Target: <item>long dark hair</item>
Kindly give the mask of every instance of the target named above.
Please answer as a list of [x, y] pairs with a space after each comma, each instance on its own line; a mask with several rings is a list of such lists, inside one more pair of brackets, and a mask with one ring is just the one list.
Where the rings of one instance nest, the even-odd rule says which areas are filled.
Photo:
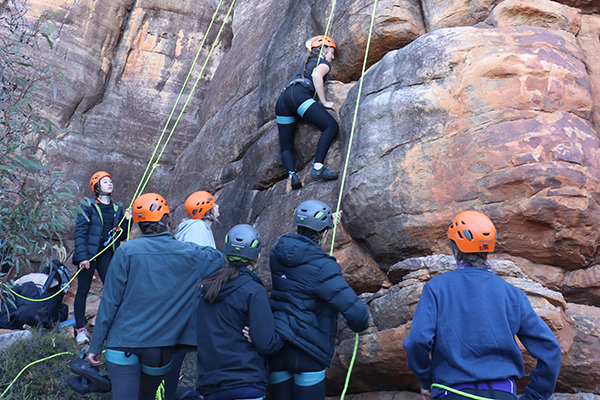
[[138, 224], [143, 235], [156, 234], [165, 232], [167, 229], [166, 225], [167, 223], [169, 214], [164, 214], [160, 221], [156, 222], [144, 221], [138, 223]]
[[[313, 57], [318, 57], [321, 52], [321, 47], [323, 46], [319, 46], [314, 48], [309, 52], [309, 53], [305, 61], [304, 66], [302, 73], [302, 79], [305, 79], [305, 74], [307, 65], [310, 59], [315, 58]], [[329, 47], [325, 47], [323, 50], [322, 56], [323, 58], [325, 54], [328, 48]]]
[[214, 303], [217, 299], [219, 294], [224, 286], [238, 277], [240, 268], [245, 267], [250, 264], [250, 261], [233, 260], [228, 260], [228, 265], [214, 273], [214, 274], [202, 281], [198, 286], [204, 286], [206, 292], [203, 299], [209, 303]]
[[298, 226], [297, 228], [297, 232], [298, 234], [306, 237], [315, 242], [319, 244], [321, 237], [320, 238], [321, 233], [309, 228], [302, 226]]

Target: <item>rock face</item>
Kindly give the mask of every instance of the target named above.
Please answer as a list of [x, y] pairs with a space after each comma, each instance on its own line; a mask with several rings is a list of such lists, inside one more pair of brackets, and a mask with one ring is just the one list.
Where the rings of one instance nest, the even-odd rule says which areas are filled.
[[[314, 197], [344, 211], [333, 249], [347, 280], [370, 307], [371, 327], [360, 335], [357, 365], [350, 388], [352, 392], [390, 391], [360, 395], [356, 399], [393, 399], [413, 396], [397, 391], [418, 389], [418, 384], [408, 369], [401, 342], [406, 336], [423, 286], [428, 279], [453, 267], [445, 234], [448, 221], [461, 210], [476, 209], [490, 216], [498, 229], [496, 272], [526, 292], [535, 308], [558, 336], [564, 353], [559, 391], [599, 394], [597, 348], [598, 313], [600, 164], [600, 2], [593, 0], [479, 0], [378, 0], [364, 78], [358, 85], [367, 46], [374, 0], [338, 0], [334, 10], [332, 1], [248, 0], [233, 2], [202, 1], [122, 0], [62, 2], [30, 0], [28, 22], [47, 12], [57, 13], [56, 43], [49, 55], [69, 79], [69, 90], [60, 89], [56, 100], [45, 90], [46, 112], [64, 131], [49, 155], [53, 166], [79, 182], [89, 197], [88, 178], [96, 170], [107, 170], [114, 176], [117, 201], [131, 201], [145, 170], [154, 172], [144, 190], [164, 194], [172, 209], [170, 227], [174, 229], [184, 216], [183, 201], [194, 190], [215, 192], [223, 216], [212, 226], [219, 249], [226, 232], [238, 222], [256, 225], [263, 238], [263, 255], [257, 273], [270, 289], [268, 254], [281, 235], [293, 231], [292, 212], [300, 202]], [[325, 93], [336, 104], [332, 113], [342, 128], [325, 161], [329, 169], [343, 171], [349, 148], [346, 180], [315, 182], [308, 174], [320, 133], [313, 126], [299, 122], [295, 140], [297, 166], [304, 188], [292, 192], [281, 164], [274, 109], [276, 100], [306, 56], [304, 40], [327, 30], [339, 45]], [[327, 375], [331, 395], [340, 393], [355, 336], [340, 324], [338, 350]], [[160, 136], [160, 161], [150, 161]], [[535, 360], [525, 357], [529, 370]], [[198, 54], [196, 66], [187, 74]]]
[[[387, 264], [416, 253], [427, 254], [447, 250], [445, 232], [448, 221], [463, 208], [480, 209], [494, 220], [499, 233], [499, 251], [570, 270], [590, 265], [598, 251], [598, 237], [593, 228], [598, 217], [599, 138], [591, 123], [593, 99], [583, 56], [574, 37], [566, 32], [524, 27], [491, 29], [461, 28], [439, 30], [420, 38], [401, 50], [388, 53], [366, 76], [361, 102], [343, 207], [346, 212], [346, 227], [353, 237], [364, 242], [377, 260]], [[357, 96], [353, 87], [341, 112], [344, 129], [350, 129], [352, 106]], [[370, 204], [370, 213], [360, 212], [364, 204]], [[384, 172], [388, 179], [373, 180]]]
[[[424, 285], [431, 278], [455, 268], [453, 257], [436, 255], [420, 258], [407, 259], [391, 267], [387, 275], [394, 285], [389, 289], [370, 295], [363, 294], [363, 299], [368, 306], [371, 318], [369, 329], [360, 334], [358, 351], [350, 385], [351, 392], [364, 392], [376, 388], [383, 391], [418, 390], [420, 385], [406, 366], [406, 354], [401, 344], [410, 331], [411, 320]], [[572, 391], [575, 387], [578, 392], [597, 393], [598, 376], [598, 338], [597, 331], [600, 326], [598, 319], [599, 308], [567, 303], [559, 291], [551, 290], [532, 280], [513, 262], [508, 260], [490, 260], [494, 272], [526, 293], [534, 309], [554, 332], [560, 344], [563, 355], [559, 382], [557, 391]], [[352, 354], [355, 339], [352, 333], [341, 321], [337, 351], [327, 375], [332, 396], [342, 385]], [[536, 362], [521, 345], [524, 356], [526, 371], [531, 371]], [[528, 381], [528, 373], [517, 384], [522, 391]]]

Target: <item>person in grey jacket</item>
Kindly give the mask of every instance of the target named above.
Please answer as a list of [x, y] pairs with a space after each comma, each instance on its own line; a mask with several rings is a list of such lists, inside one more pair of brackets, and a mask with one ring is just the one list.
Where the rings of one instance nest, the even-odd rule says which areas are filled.
[[214, 238], [211, 229], [212, 223], [217, 220], [219, 213], [219, 208], [215, 201], [215, 197], [207, 191], [197, 191], [188, 196], [185, 202], [184, 207], [190, 218], [183, 221], [179, 224], [177, 232], [175, 236], [178, 240], [185, 242], [192, 242], [202, 246], [210, 246], [216, 249]]
[[[188, 196], [184, 204], [184, 208], [191, 219], [186, 219], [179, 224], [175, 238], [183, 242], [189, 242], [197, 244], [201, 246], [208, 246], [216, 248], [213, 234], [211, 228], [212, 223], [219, 217], [219, 208], [215, 201], [215, 197], [207, 191], [197, 191]], [[183, 349], [174, 354], [171, 368], [164, 378], [164, 400], [172, 400], [177, 390], [180, 375], [181, 367], [188, 351]]]
[[321, 400], [325, 398], [325, 370], [329, 365], [334, 351], [338, 317], [340, 312], [350, 328], [357, 333], [368, 328], [368, 312], [366, 307], [346, 282], [334, 257], [327, 254], [320, 246], [325, 240], [328, 230], [333, 227], [332, 214], [327, 204], [317, 200], [309, 200], [300, 204], [295, 211], [294, 224], [298, 226], [298, 234], [288, 234], [283, 236], [272, 250], [270, 257], [270, 264], [273, 286], [270, 303], [275, 318], [277, 332], [287, 340], [282, 349], [270, 357], [269, 391], [273, 400]]
[[169, 207], [163, 197], [154, 193], [147, 193], [136, 199], [133, 205], [133, 218], [139, 225], [144, 236], [125, 243], [118, 248], [111, 262], [90, 345], [88, 360], [94, 366], [101, 365], [100, 353], [105, 346], [108, 369], [111, 379], [114, 400], [153, 400], [157, 389], [165, 374], [169, 369], [172, 357], [178, 346], [196, 346], [196, 325], [195, 312], [198, 302], [198, 292], [194, 286], [225, 265], [224, 255], [211, 247], [201, 247], [193, 243], [184, 243], [177, 240], [166, 230]]

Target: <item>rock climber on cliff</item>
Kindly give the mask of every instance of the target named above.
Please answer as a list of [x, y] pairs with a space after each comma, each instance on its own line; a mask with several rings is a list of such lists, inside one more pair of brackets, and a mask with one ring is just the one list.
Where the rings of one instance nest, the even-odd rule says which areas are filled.
[[[326, 100], [324, 89], [324, 84], [331, 69], [331, 61], [335, 58], [336, 45], [333, 39], [324, 35], [318, 35], [307, 41], [306, 46], [309, 50], [307, 58], [279, 98], [276, 104], [276, 116], [278, 127], [282, 162], [290, 177], [292, 189], [300, 189], [302, 184], [296, 171], [294, 154], [294, 140], [297, 115], [318, 127], [323, 132], [318, 143], [314, 161], [311, 172], [311, 177], [326, 180], [333, 180], [338, 178], [338, 174], [324, 167], [324, 162], [326, 154], [337, 134], [339, 127], [334, 118], [327, 112], [326, 108], [333, 109], [333, 102]], [[321, 104], [314, 100], [315, 91]]]
[[340, 313], [346, 320], [349, 328], [356, 332], [364, 331], [368, 326], [368, 311], [361, 299], [357, 297], [342, 275], [340, 267], [336, 260], [320, 247], [324, 242], [329, 229], [333, 228], [332, 213], [326, 204], [317, 200], [308, 200], [298, 206], [294, 214], [294, 223], [297, 227], [297, 234], [288, 234], [281, 237], [270, 253], [270, 266], [272, 279], [271, 306], [275, 319], [276, 331], [287, 340], [281, 350], [271, 356], [269, 360], [269, 391], [271, 400], [325, 400], [325, 370], [329, 365], [334, 352], [338, 317]]
[[491, 220], [484, 214], [474, 211], [466, 211], [457, 215], [451, 222], [447, 232], [453, 254], [458, 265], [456, 269], [433, 278], [425, 284], [412, 323], [411, 330], [403, 344], [407, 353], [408, 366], [420, 382], [423, 400], [466, 400], [465, 394], [500, 400], [516, 400], [517, 396], [515, 381], [524, 375], [524, 365], [521, 351], [515, 339], [515, 334], [537, 362], [521, 400], [545, 400], [552, 396], [560, 368], [561, 349], [555, 336], [548, 326], [534, 311], [524, 292], [495, 274], [487, 264], [487, 254], [494, 251], [497, 230]]

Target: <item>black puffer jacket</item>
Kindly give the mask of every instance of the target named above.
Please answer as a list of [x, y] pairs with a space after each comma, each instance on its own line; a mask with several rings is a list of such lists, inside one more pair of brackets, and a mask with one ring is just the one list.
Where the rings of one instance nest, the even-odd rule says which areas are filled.
[[293, 344], [300, 348], [327, 367], [330, 363], [334, 351], [337, 326], [338, 313], [342, 313], [352, 331], [359, 332], [368, 328], [368, 309], [348, 285], [341, 273], [341, 269], [334, 257], [328, 255], [318, 244], [304, 236], [293, 234], [282, 236], [272, 251], [270, 257], [270, 266], [273, 284], [270, 301], [276, 322], [277, 331]]
[[[88, 205], [81, 205], [84, 214], [79, 214], [77, 217], [74, 237], [75, 243], [75, 250], [72, 259], [73, 265], [78, 266], [81, 261], [88, 260], [97, 254], [102, 248], [101, 240], [103, 224], [101, 216], [101, 212], [96, 205], [95, 200], [87, 199]], [[123, 217], [123, 203], [110, 201], [114, 211], [114, 221], [119, 222]], [[119, 245], [121, 240], [125, 240], [127, 233], [128, 221], [124, 220], [122, 226], [124, 229], [119, 239], [113, 245], [113, 253]]]

